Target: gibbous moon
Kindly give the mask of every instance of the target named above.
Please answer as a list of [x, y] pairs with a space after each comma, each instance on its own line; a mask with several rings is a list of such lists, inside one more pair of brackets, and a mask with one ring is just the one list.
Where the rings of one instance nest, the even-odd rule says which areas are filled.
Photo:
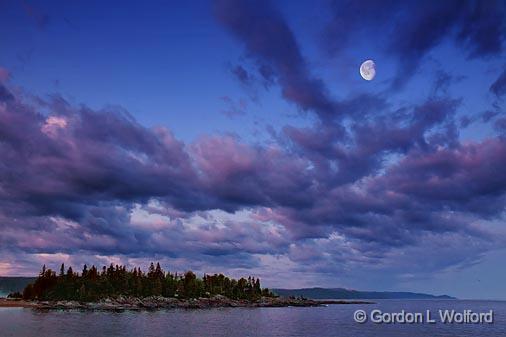
[[373, 80], [376, 74], [376, 69], [375, 64], [373, 60], [367, 60], [361, 64], [360, 69], [360, 73], [363, 79], [369, 81]]

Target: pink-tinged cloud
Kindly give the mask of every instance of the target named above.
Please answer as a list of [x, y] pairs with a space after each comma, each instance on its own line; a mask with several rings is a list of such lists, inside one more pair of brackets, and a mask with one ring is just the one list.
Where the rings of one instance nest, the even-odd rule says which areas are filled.
[[0, 67], [0, 82], [5, 82], [10, 79], [10, 74], [8, 70], [2, 67]]
[[[68, 255], [68, 262], [102, 262], [109, 255], [122, 262], [141, 261], [155, 257], [188, 268], [238, 272], [251, 267], [266, 278], [280, 259], [287, 262], [287, 274], [304, 271], [311, 275], [346, 272], [360, 262], [367, 269], [379, 264], [403, 271], [409, 269], [399, 251], [412, 252], [414, 257], [424, 249], [437, 250], [428, 238], [442, 235], [460, 250], [474, 240], [477, 256], [502, 245], [501, 232], [489, 223], [502, 219], [506, 188], [502, 167], [506, 165], [506, 143], [502, 137], [492, 137], [480, 142], [459, 143], [450, 126], [459, 102], [449, 99], [435, 99], [405, 110], [405, 115], [392, 117], [386, 103], [375, 117], [353, 122], [347, 128], [318, 123], [313, 127], [300, 128], [286, 127], [274, 143], [253, 145], [230, 135], [208, 135], [190, 143], [181, 142], [166, 128], [146, 128], [121, 109], [93, 110], [85, 106], [74, 107], [58, 96], [28, 104], [5, 88], [0, 111], [0, 241], [2, 256], [10, 256], [1, 267], [4, 273], [27, 272], [7, 264], [12, 260], [36, 268], [40, 262]], [[456, 256], [450, 262], [432, 261], [433, 270], [473, 262]], [[355, 100], [346, 103], [353, 109]]]

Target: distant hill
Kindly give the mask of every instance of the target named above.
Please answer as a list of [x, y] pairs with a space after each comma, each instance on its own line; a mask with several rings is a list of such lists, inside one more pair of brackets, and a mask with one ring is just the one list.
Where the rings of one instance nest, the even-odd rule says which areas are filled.
[[276, 294], [282, 296], [296, 296], [294, 297], [302, 296], [306, 298], [317, 299], [454, 299], [456, 298], [445, 295], [437, 296], [423, 293], [403, 292], [387, 292], [365, 291], [350, 290], [342, 288], [303, 288], [301, 289], [271, 289]]
[[36, 277], [0, 277], [0, 297], [7, 296], [9, 293], [18, 291], [22, 292], [25, 287], [30, 283], [35, 281]]

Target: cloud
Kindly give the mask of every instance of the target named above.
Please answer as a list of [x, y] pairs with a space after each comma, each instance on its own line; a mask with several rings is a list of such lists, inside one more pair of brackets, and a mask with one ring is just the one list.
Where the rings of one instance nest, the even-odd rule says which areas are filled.
[[25, 1], [22, 1], [22, 5], [24, 10], [29, 17], [33, 19], [36, 24], [38, 28], [42, 30], [46, 28], [50, 21], [50, 19], [49, 15], [45, 13], [38, 8], [32, 5]]
[[502, 96], [506, 95], [506, 70], [504, 70], [490, 87], [490, 91], [498, 97], [502, 97]]
[[[274, 76], [281, 87], [283, 97], [305, 111], [310, 110], [315, 112], [322, 118], [333, 118], [336, 112], [335, 102], [330, 97], [327, 89], [322, 80], [317, 78], [312, 75], [302, 54], [293, 33], [280, 13], [267, 1], [240, 1], [218, 0], [215, 4], [215, 13], [218, 21], [234, 35], [243, 42], [249, 56], [259, 65], [259, 70], [262, 77], [269, 83]], [[236, 68], [241, 78], [245, 78], [244, 72]]]
[[6, 102], [14, 99], [14, 97], [10, 92], [4, 85], [0, 83], [0, 102]]
[[240, 65], [238, 65], [231, 69], [231, 71], [239, 81], [240, 82], [245, 85], [250, 85], [252, 81], [253, 81], [252, 76], [245, 68]]
[[502, 135], [506, 135], [506, 118], [503, 117], [496, 120], [494, 124], [495, 129], [497, 129]]
[[[460, 80], [442, 72], [437, 73], [433, 90], [425, 100], [394, 104], [386, 94], [356, 92], [336, 100], [313, 70], [282, 13], [267, 1], [216, 1], [215, 18], [244, 46], [246, 62], [229, 69], [243, 86], [281, 87], [281, 96], [302, 111], [314, 114], [304, 126], [287, 125], [271, 132], [272, 140], [253, 144], [235, 135], [209, 134], [187, 143], [177, 138], [168, 127], [145, 128], [122, 107], [98, 109], [73, 105], [57, 94], [43, 99], [9, 87], [7, 74], [0, 69], [0, 256], [0, 274], [34, 274], [41, 264], [106, 264], [110, 262], [146, 266], [152, 260], [160, 260], [168, 269], [182, 271], [190, 268], [200, 272], [224, 272], [239, 276], [253, 272], [269, 285], [354, 285], [365, 278], [400, 283], [408, 275], [419, 277], [476, 264], [484, 255], [505, 245], [504, 219], [506, 147], [505, 122], [498, 110], [489, 110], [462, 118], [458, 112], [464, 101], [448, 96], [450, 84]], [[333, 17], [326, 34], [332, 53], [338, 53], [358, 35], [383, 30], [388, 38], [378, 36], [379, 44], [400, 63], [400, 68], [416, 68], [424, 57], [444, 39], [451, 39], [471, 58], [499, 55], [504, 40], [501, 2], [432, 2], [415, 11], [415, 2], [334, 2]], [[498, 135], [462, 142], [459, 127], [479, 120], [493, 125]], [[226, 115], [234, 117], [245, 113], [247, 102], [223, 97]], [[498, 97], [504, 95], [503, 73], [489, 88]]]
[[[314, 126], [299, 128], [286, 126], [278, 135], [278, 139], [266, 144], [249, 144], [231, 135], [206, 135], [190, 143], [181, 142], [167, 128], [145, 128], [121, 108], [94, 110], [85, 106], [73, 106], [57, 95], [44, 99], [13, 94], [6, 88], [9, 98], [3, 100], [0, 109], [0, 242], [3, 256], [9, 256], [9, 265], [0, 266], [8, 274], [35, 272], [40, 262], [55, 263], [63, 258], [70, 263], [97, 263], [109, 260], [131, 263], [160, 259], [174, 268], [193, 268], [198, 271], [228, 271], [239, 274], [250, 267], [268, 281], [275, 282], [273, 271], [279, 260], [287, 262], [282, 272], [293, 277], [302, 271], [315, 274], [342, 273], [343, 280], [353, 275], [353, 267], [361, 263], [366, 270], [380, 264], [393, 271], [420, 273], [419, 269], [406, 264], [401, 251], [418, 256], [422, 250], [445, 251], [428, 238], [445, 236], [460, 250], [473, 241], [478, 255], [504, 244], [497, 240], [503, 234], [489, 223], [503, 220], [506, 186], [502, 168], [506, 163], [506, 142], [500, 137], [462, 144], [455, 135], [455, 112], [461, 101], [443, 97], [431, 97], [421, 104], [395, 109], [381, 96], [367, 96], [376, 112], [353, 120], [345, 127], [316, 121]], [[468, 263], [464, 255], [443, 263], [434, 255], [425, 272]], [[365, 98], [357, 96], [340, 102], [353, 115]], [[26, 265], [26, 269], [16, 267], [13, 261]]]
[[396, 57], [398, 64], [398, 74], [394, 79], [392, 84], [395, 89], [401, 86], [409, 79], [409, 75], [415, 72], [423, 58], [427, 53], [446, 39], [450, 39], [454, 41], [462, 48], [469, 58], [478, 58], [501, 55], [502, 46], [506, 36], [505, 27], [506, 7], [502, 1], [433, 1], [421, 3], [414, 1], [372, 1], [356, 3], [351, 1], [333, 1], [331, 7], [333, 17], [325, 29], [324, 48], [332, 54], [341, 53], [352, 41], [356, 41], [355, 36], [372, 35], [377, 36], [377, 46], [385, 52]]
[[484, 2], [480, 1], [469, 2], [468, 6], [464, 6], [463, 20], [459, 29], [457, 37], [457, 41], [463, 44], [468, 51], [470, 57], [477, 57], [491, 55], [498, 55], [502, 50], [502, 44], [506, 36], [505, 18], [506, 8], [504, 2], [497, 0]]
[[10, 72], [6, 69], [2, 67], [0, 67], [0, 82], [6, 82], [10, 77]]
[[247, 114], [246, 113], [247, 103], [245, 99], [241, 98], [236, 102], [231, 98], [228, 96], [224, 96], [220, 98], [226, 105], [226, 109], [222, 110], [222, 113], [226, 116], [232, 119], [233, 118]]

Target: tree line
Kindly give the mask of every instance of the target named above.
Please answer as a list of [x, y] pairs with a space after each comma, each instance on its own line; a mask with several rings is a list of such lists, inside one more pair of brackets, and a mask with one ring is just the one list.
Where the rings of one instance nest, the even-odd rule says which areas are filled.
[[112, 265], [108, 267], [104, 266], [100, 272], [94, 265], [89, 268], [85, 264], [81, 273], [74, 272], [71, 266], [67, 270], [63, 263], [58, 274], [44, 265], [35, 282], [26, 286], [22, 295], [25, 300], [61, 300], [94, 301], [108, 297], [127, 296], [138, 297], [157, 296], [181, 298], [186, 299], [190, 298], [207, 297], [222, 295], [232, 299], [255, 300], [263, 296], [269, 297], [274, 295], [266, 288], [262, 289], [258, 278], [250, 277], [237, 280], [227, 277], [222, 274], [206, 275], [199, 279], [191, 270], [182, 274], [166, 272], [161, 268], [159, 262], [155, 266], [152, 262], [146, 274], [139, 268], [127, 270], [126, 266]]

